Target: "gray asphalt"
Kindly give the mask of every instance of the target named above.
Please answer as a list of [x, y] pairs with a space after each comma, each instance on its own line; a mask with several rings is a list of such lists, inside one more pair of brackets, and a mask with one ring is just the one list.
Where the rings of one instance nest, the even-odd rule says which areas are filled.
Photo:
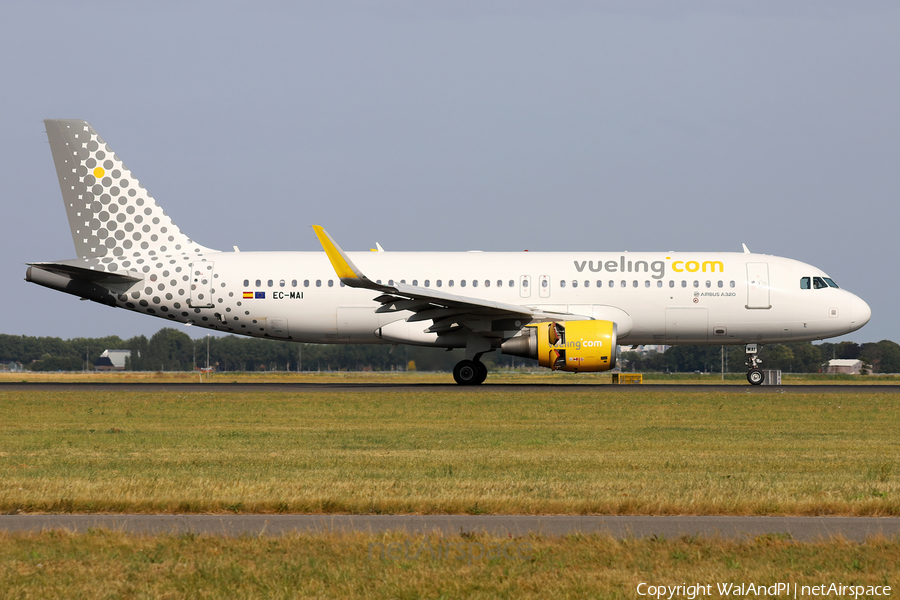
[[496, 390], [522, 392], [538, 392], [574, 390], [589, 390], [601, 393], [663, 392], [681, 391], [742, 394], [777, 393], [900, 393], [900, 385], [798, 385], [764, 386], [708, 384], [697, 385], [663, 384], [625, 385], [597, 384], [488, 384], [478, 387], [460, 386], [452, 384], [366, 383], [232, 383], [219, 382], [197, 383], [80, 383], [4, 382], [0, 385], [0, 391], [28, 390], [33, 391], [124, 391], [143, 392], [166, 391], [191, 392], [280, 392], [351, 391], [364, 392], [368, 391], [419, 392], [423, 391], [466, 392], [478, 390]]
[[84, 532], [91, 528], [102, 528], [136, 534], [189, 533], [226, 536], [259, 535], [278, 536], [301, 532], [368, 532], [402, 531], [415, 534], [432, 533], [447, 536], [481, 532], [505, 537], [533, 534], [560, 536], [575, 534], [608, 534], [618, 538], [642, 538], [655, 536], [673, 539], [683, 536], [715, 537], [742, 540], [764, 535], [780, 535], [795, 541], [820, 541], [838, 537], [859, 543], [876, 536], [900, 540], [900, 517], [750, 517], [704, 516], [480, 516], [454, 515], [420, 516], [360, 515], [6, 515], [0, 517], [0, 532], [39, 532], [49, 530]]

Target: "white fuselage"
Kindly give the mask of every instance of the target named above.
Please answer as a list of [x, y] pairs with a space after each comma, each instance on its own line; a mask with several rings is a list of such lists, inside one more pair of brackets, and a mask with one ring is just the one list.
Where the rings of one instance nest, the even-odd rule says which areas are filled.
[[[842, 335], [862, 327], [870, 317], [869, 307], [854, 294], [834, 287], [801, 289], [801, 278], [828, 277], [818, 268], [790, 259], [747, 253], [606, 253], [358, 252], [347, 254], [371, 280], [402, 282], [468, 297], [617, 321], [621, 344], [734, 344], [808, 341]], [[119, 306], [181, 322], [239, 334], [317, 343], [384, 343], [375, 330], [410, 317], [412, 312], [376, 313], [378, 292], [342, 286], [324, 252], [208, 252], [160, 258], [126, 294], [119, 296]], [[186, 278], [191, 264], [197, 281], [192, 291]], [[429, 323], [410, 324], [414, 330], [427, 328]], [[427, 339], [409, 339], [410, 343], [428, 344]]]

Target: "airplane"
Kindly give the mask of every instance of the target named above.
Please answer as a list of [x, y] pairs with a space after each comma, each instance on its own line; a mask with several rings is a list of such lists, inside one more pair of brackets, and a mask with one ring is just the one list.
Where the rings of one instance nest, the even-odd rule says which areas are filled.
[[742, 252], [390, 252], [377, 245], [375, 251], [345, 252], [321, 226], [312, 227], [325, 252], [264, 252], [218, 251], [201, 245], [183, 233], [91, 125], [84, 120], [44, 120], [78, 259], [28, 263], [26, 281], [99, 303], [186, 324], [234, 334], [306, 343], [413, 345], [465, 350], [465, 358], [456, 364], [452, 377], [460, 385], [483, 384], [488, 370], [479, 358], [490, 351], [534, 359], [543, 367], [566, 372], [600, 372], [615, 368], [618, 345], [746, 345], [749, 384], [758, 385], [765, 381], [758, 354], [758, 345], [819, 340], [856, 331], [868, 322], [872, 312], [864, 300], [838, 286], [823, 270], [795, 260], [750, 252], [745, 244]]

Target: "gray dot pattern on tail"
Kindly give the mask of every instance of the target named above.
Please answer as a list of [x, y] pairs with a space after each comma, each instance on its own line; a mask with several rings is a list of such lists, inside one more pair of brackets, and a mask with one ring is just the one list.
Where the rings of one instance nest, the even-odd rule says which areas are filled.
[[81, 242], [82, 258], [102, 257], [96, 268], [112, 271], [128, 268], [135, 258], [184, 253], [195, 254], [207, 250], [184, 235], [112, 150], [90, 125], [83, 123], [65, 132], [74, 160], [76, 177], [73, 181], [75, 194], [72, 218], [76, 240]]
[[46, 120], [47, 131], [77, 253], [79, 266], [99, 271], [124, 272], [143, 278], [131, 285], [115, 286], [116, 303], [123, 308], [224, 331], [234, 331], [240, 319], [236, 312], [241, 303], [215, 270], [216, 251], [198, 244], [182, 233], [110, 147], [85, 120]]

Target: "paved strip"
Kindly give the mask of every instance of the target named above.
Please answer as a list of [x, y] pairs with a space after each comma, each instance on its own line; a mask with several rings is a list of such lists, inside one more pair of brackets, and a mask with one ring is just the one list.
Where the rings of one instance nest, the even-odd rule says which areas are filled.
[[718, 516], [479, 516], [457, 515], [420, 516], [374, 515], [4, 515], [0, 517], [0, 531], [35, 533], [48, 530], [64, 530], [81, 533], [93, 527], [138, 534], [180, 534], [189, 533], [226, 536], [258, 535], [277, 536], [301, 532], [354, 532], [377, 533], [389, 531], [401, 531], [414, 534], [434, 533], [446, 536], [482, 532], [500, 536], [595, 534], [608, 534], [618, 538], [642, 538], [654, 536], [675, 539], [684, 536], [715, 537], [740, 540], [766, 535], [785, 535], [796, 541], [819, 541], [840, 537], [851, 541], [862, 542], [871, 537], [882, 537], [900, 540], [900, 517], [740, 517]]
[[661, 392], [707, 392], [741, 394], [800, 393], [900, 393], [900, 385], [889, 384], [879, 385], [798, 385], [764, 386], [708, 384], [655, 384], [631, 385], [593, 384], [507, 384], [503, 383], [472, 387], [453, 384], [367, 383], [308, 383], [163, 383], [154, 382], [112, 383], [73, 382], [69, 383], [34, 382], [1, 382], [0, 391], [39, 391], [158, 392], [214, 392], [218, 393], [279, 392], [353, 391], [358, 392], [387, 391], [396, 392], [400, 391], [419, 392], [423, 391], [460, 392], [486, 391], [523, 392], [538, 392], [574, 390], [588, 390], [600, 393]]

